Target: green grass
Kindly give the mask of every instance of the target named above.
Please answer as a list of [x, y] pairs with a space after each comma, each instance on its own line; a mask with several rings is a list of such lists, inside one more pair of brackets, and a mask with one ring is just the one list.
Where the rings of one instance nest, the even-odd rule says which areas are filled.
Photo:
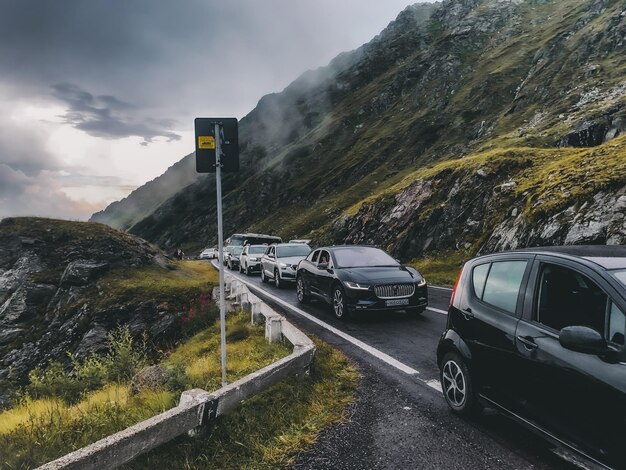
[[133, 469], [149, 469], [165, 465], [169, 468], [194, 469], [218, 468], [223, 469], [257, 469], [278, 468], [291, 464], [294, 456], [314, 442], [318, 434], [328, 425], [346, 420], [346, 409], [353, 401], [353, 396], [359, 377], [354, 367], [344, 355], [319, 340], [315, 340], [317, 348], [314, 364], [308, 377], [290, 378], [244, 402], [238, 410], [220, 418], [196, 437], [181, 437], [140, 458], [126, 467]]
[[472, 257], [471, 251], [454, 251], [443, 253], [435, 253], [424, 258], [411, 260], [407, 264], [416, 268], [425, 278], [429, 285], [447, 286], [452, 287], [454, 284], [464, 263]]
[[[215, 323], [172, 352], [164, 350], [162, 366], [171, 371], [171, 380], [161, 389], [141, 392], [137, 395], [130, 395], [128, 380], [106, 384], [97, 390], [84, 392], [78, 401], [68, 399], [67, 392], [73, 399], [75, 391], [73, 387], [64, 388], [55, 386], [46, 398], [36, 398], [37, 394], [29, 394], [28, 387], [21, 402], [15, 407], [0, 414], [0, 460], [9, 468], [32, 468], [166, 410], [176, 405], [181, 392], [187, 389], [201, 387], [208, 391], [218, 389], [221, 385], [219, 341], [219, 325]], [[264, 327], [249, 325], [249, 314], [230, 315], [227, 322], [227, 331], [244, 328], [248, 330], [249, 336], [243, 340], [228, 343], [228, 381], [234, 381], [289, 354], [290, 348], [285, 344], [268, 344], [264, 338]], [[66, 373], [66, 383], [70, 382], [72, 374]], [[58, 385], [62, 381], [56, 380], [53, 385]]]
[[174, 261], [169, 269], [153, 266], [141, 268], [131, 268], [119, 269], [104, 276], [98, 283], [98, 288], [101, 294], [97, 298], [97, 307], [102, 308], [115, 304], [130, 302], [136, 299], [153, 299], [160, 303], [164, 303], [163, 308], [167, 308], [167, 303], [188, 304], [204, 293], [210, 293], [210, 288], [218, 283], [218, 274], [209, 263], [202, 261]]

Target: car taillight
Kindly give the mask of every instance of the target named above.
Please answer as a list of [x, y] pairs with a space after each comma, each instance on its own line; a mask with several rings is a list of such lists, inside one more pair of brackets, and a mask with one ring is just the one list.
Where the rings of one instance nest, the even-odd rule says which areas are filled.
[[464, 267], [460, 270], [460, 271], [457, 278], [453, 288], [449, 304], [449, 308], [452, 307], [455, 297], [460, 280], [461, 279]]

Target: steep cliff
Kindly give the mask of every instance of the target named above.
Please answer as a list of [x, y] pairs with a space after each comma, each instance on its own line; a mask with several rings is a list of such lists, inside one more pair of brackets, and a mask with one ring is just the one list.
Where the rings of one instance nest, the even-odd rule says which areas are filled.
[[[161, 251], [143, 240], [100, 224], [33, 218], [5, 218], [0, 223], [0, 408], [9, 399], [11, 389], [27, 382], [28, 372], [37, 367], [45, 367], [51, 360], [69, 365], [71, 353], [79, 361], [94, 353], [106, 353], [108, 332], [123, 326], [136, 338], [145, 334], [150, 344], [156, 346], [175, 341], [182, 332], [181, 315], [188, 315], [195, 298], [203, 291], [210, 296], [209, 278], [205, 275], [195, 277], [184, 266], [168, 261]], [[184, 278], [184, 282], [177, 283], [177, 278]]]

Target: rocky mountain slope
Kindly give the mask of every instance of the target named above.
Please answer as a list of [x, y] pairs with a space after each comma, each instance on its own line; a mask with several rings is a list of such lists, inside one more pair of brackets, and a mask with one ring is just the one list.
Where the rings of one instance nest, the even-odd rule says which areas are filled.
[[[8, 390], [14, 385], [25, 384], [30, 369], [44, 367], [52, 360], [69, 363], [69, 352], [79, 361], [94, 352], [106, 352], [107, 334], [117, 327], [127, 327], [134, 337], [147, 333], [147, 340], [156, 345], [175, 339], [181, 330], [181, 309], [167, 298], [167, 291], [156, 280], [167, 279], [177, 267], [171, 264], [160, 251], [143, 240], [100, 224], [32, 218], [7, 218], [0, 221], [0, 408], [8, 398]], [[187, 288], [184, 299], [188, 305], [192, 302], [194, 292]]]
[[[622, 214], [626, 176], [623, 134], [626, 130], [626, 0], [447, 0], [437, 4], [417, 4], [406, 9], [381, 34], [358, 50], [338, 56], [329, 66], [303, 75], [279, 94], [265, 96], [240, 125], [242, 171], [225, 179], [225, 232], [249, 230], [277, 233], [285, 237], [312, 237], [319, 242], [374, 242], [386, 247], [399, 257], [416, 257], [433, 252], [467, 250], [469, 254], [535, 243], [624, 243], [626, 228]], [[210, 178], [196, 182], [176, 194], [129, 230], [165, 247], [181, 244], [198, 248], [215, 240], [215, 188]]]

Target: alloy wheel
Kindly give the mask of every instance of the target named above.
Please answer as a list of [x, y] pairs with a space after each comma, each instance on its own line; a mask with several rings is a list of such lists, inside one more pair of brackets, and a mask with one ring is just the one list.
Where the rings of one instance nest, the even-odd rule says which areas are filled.
[[299, 302], [304, 302], [305, 298], [304, 287], [303, 281], [301, 277], [297, 278], [296, 286], [296, 290], [297, 298]]
[[333, 296], [333, 308], [336, 318], [342, 318], [344, 314], [344, 309], [345, 309], [343, 293], [340, 288], [335, 288]]
[[443, 367], [442, 376], [443, 381], [442, 386], [445, 396], [452, 405], [459, 408], [463, 406], [467, 397], [467, 385], [466, 378], [460, 366], [453, 360], [448, 360]]
[[274, 281], [275, 287], [279, 288], [281, 287], [280, 276], [278, 270], [275, 270], [274, 275]]

